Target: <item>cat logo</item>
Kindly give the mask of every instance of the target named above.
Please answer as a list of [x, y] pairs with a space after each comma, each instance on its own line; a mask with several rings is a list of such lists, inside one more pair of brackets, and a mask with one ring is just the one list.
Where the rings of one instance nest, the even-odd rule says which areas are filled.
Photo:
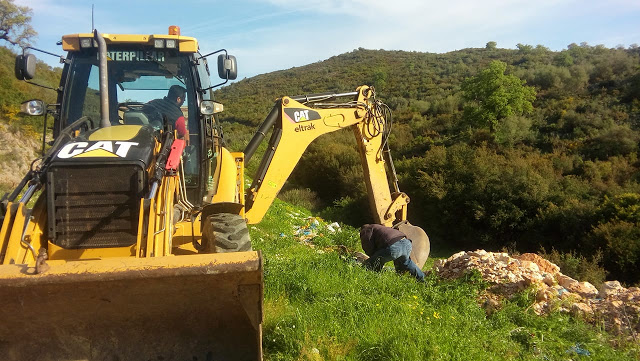
[[92, 144], [88, 142], [76, 142], [67, 144], [58, 152], [57, 157], [64, 159], [79, 157], [126, 157], [128, 152], [132, 146], [136, 146], [140, 143], [123, 141], [98, 141]]
[[293, 123], [297, 123], [311, 121], [321, 119], [320, 114], [316, 111], [308, 109], [294, 108], [286, 108], [284, 111], [287, 116]]
[[309, 111], [307, 110], [301, 110], [299, 111], [295, 111], [294, 114], [294, 119], [296, 123], [299, 122], [309, 120]]

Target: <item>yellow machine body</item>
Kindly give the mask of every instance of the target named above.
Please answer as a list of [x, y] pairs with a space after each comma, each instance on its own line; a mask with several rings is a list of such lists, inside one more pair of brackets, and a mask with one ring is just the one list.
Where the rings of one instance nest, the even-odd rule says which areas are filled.
[[[210, 239], [203, 238], [203, 217], [227, 211], [243, 217], [243, 155], [223, 148], [214, 114], [200, 112], [200, 103], [211, 102], [207, 73], [195, 39], [178, 34], [165, 35], [93, 34], [75, 34], [62, 37], [62, 47], [80, 62], [96, 62], [96, 35], [106, 42], [107, 69], [116, 69], [103, 78], [112, 92], [98, 108], [111, 108], [106, 126], [84, 116], [71, 124], [57, 125], [74, 104], [89, 102], [83, 111], [90, 111], [97, 103], [97, 86], [73, 80], [82, 75], [83, 68], [73, 68], [73, 61], [65, 62], [65, 71], [74, 74], [70, 79], [63, 75], [54, 130], [55, 143], [12, 196], [4, 199], [0, 238], [0, 360], [262, 360], [261, 336], [263, 287], [263, 262], [261, 253], [250, 248], [222, 253], [211, 246], [220, 234], [215, 227]], [[191, 133], [182, 138], [172, 129], [128, 122], [127, 113], [139, 114], [142, 104], [133, 109], [124, 98], [115, 104], [116, 85], [125, 87], [146, 72], [156, 79], [194, 73], [181, 79], [192, 97], [188, 112], [184, 110]], [[199, 163], [190, 172], [201, 178], [188, 189], [185, 170], [188, 153]], [[67, 93], [78, 84], [87, 87], [77, 99]], [[75, 233], [80, 235], [67, 242], [60, 239]], [[162, 59], [171, 57], [178, 60], [161, 65]], [[155, 54], [151, 61], [140, 56], [149, 53]], [[217, 204], [233, 205], [219, 210]], [[131, 241], [118, 240], [120, 234]], [[179, 66], [189, 67], [179, 73]]]
[[[202, 254], [193, 245], [202, 242], [200, 218], [176, 222], [172, 219], [175, 200], [180, 192], [179, 175], [164, 177], [155, 198], [149, 200], [148, 215], [144, 215], [145, 206], [140, 206], [139, 231], [137, 241], [133, 246], [107, 248], [65, 249], [52, 243], [46, 236], [46, 197], [40, 196], [31, 210], [23, 202], [9, 203], [0, 234], [2, 262], [0, 267], [0, 352], [5, 360], [55, 360], [180, 359], [186, 356], [199, 359], [259, 360], [262, 356], [261, 335], [263, 283], [262, 257], [259, 251]], [[234, 166], [220, 177], [233, 178], [232, 183], [236, 183]], [[41, 251], [47, 258], [38, 257]]]

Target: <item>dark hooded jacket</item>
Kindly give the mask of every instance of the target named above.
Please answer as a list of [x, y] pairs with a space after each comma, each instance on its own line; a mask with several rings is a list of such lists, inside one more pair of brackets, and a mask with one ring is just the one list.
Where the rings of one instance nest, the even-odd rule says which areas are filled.
[[186, 133], [186, 129], [185, 120], [181, 108], [176, 103], [176, 102], [164, 97], [165, 98], [152, 100], [143, 106], [142, 111], [151, 115], [151, 118], [157, 123], [162, 124], [162, 116], [165, 115], [170, 124], [174, 125], [180, 136], [184, 136]]
[[377, 224], [367, 224], [361, 227], [360, 234], [361, 244], [364, 251], [367, 255], [372, 256], [377, 251], [387, 247], [406, 237], [406, 235], [398, 230]]

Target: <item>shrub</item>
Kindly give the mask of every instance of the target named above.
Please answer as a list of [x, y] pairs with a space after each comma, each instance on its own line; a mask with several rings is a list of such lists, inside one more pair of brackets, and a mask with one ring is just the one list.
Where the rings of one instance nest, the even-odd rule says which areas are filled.
[[602, 260], [602, 253], [598, 252], [594, 255], [588, 258], [578, 254], [574, 251], [562, 253], [554, 249], [549, 253], [543, 249], [538, 252], [540, 256], [559, 266], [562, 273], [579, 281], [586, 281], [596, 286], [601, 285], [606, 279], [606, 270], [600, 265]]
[[371, 223], [372, 219], [369, 211], [369, 207], [367, 198], [363, 197], [356, 199], [349, 197], [344, 197], [334, 202], [332, 206], [326, 208], [319, 212], [319, 215], [323, 218], [334, 221], [339, 221], [350, 225], [354, 227], [359, 227], [367, 223]]
[[603, 262], [611, 278], [619, 280], [627, 284], [633, 284], [638, 282], [638, 276], [640, 273], [640, 228], [636, 224], [624, 221], [612, 220], [608, 222], [598, 225], [589, 235], [591, 243], [602, 249], [603, 255]]
[[637, 150], [640, 138], [639, 134], [626, 125], [616, 126], [588, 140], [580, 150], [588, 159], [598, 159], [603, 160], [616, 155], [626, 155]]
[[300, 189], [302, 188], [294, 188], [282, 191], [278, 196], [279, 199], [283, 201], [299, 207], [305, 208], [313, 212], [319, 211], [321, 209], [325, 206], [323, 201], [318, 197], [317, 193], [313, 191], [308, 188]]

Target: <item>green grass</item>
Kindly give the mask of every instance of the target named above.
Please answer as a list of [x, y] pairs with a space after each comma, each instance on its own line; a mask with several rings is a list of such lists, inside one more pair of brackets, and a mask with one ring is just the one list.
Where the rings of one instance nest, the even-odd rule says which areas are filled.
[[[263, 333], [265, 360], [563, 360], [637, 360], [640, 354], [637, 345], [623, 342], [616, 350], [610, 343], [619, 340], [581, 321], [562, 314], [540, 317], [527, 308], [533, 301], [530, 293], [524, 293], [515, 299], [505, 302], [502, 309], [488, 317], [478, 304], [476, 295], [486, 287], [477, 273], [456, 281], [441, 280], [432, 274], [427, 276], [425, 283], [418, 283], [409, 276], [399, 276], [390, 268], [378, 273], [367, 271], [354, 262], [338, 245], [346, 246], [350, 251], [359, 249], [359, 239], [355, 229], [345, 226], [338, 232], [329, 234], [322, 222], [317, 229], [318, 235], [309, 243], [300, 241], [295, 234], [295, 227], [307, 225], [310, 212], [277, 200], [262, 223], [251, 228], [254, 249], [262, 250], [265, 260], [265, 293]], [[575, 349], [588, 350], [590, 356], [576, 354]]]

